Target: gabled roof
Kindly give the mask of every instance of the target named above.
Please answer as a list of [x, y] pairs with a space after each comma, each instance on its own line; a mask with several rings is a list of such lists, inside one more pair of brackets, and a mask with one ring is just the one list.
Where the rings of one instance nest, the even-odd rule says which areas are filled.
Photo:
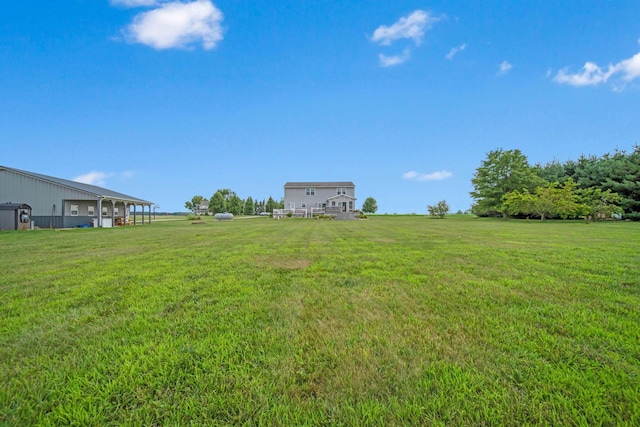
[[305, 188], [309, 187], [320, 188], [339, 188], [350, 187], [355, 188], [354, 182], [288, 182], [284, 184], [284, 188]]
[[0, 210], [12, 210], [23, 209], [27, 209], [31, 210], [30, 206], [24, 203], [12, 203], [9, 202], [5, 203], [0, 203]]
[[6, 167], [0, 165], [0, 170], [4, 169], [12, 172], [32, 177], [39, 180], [51, 183], [68, 188], [84, 192], [99, 198], [113, 199], [125, 201], [136, 202], [142, 204], [154, 204], [148, 201], [110, 190], [100, 187], [60, 178], [53, 177], [27, 171]]

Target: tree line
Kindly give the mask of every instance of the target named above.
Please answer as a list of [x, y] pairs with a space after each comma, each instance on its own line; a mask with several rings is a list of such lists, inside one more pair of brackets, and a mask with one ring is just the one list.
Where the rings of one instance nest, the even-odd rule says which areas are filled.
[[549, 218], [568, 218], [603, 219], [618, 216], [633, 220], [640, 220], [640, 145], [635, 145], [632, 151], [617, 150], [612, 154], [608, 153], [602, 156], [582, 156], [577, 160], [569, 160], [563, 163], [554, 160], [544, 165], [538, 164], [531, 166], [526, 157], [519, 149], [509, 150], [497, 149], [489, 152], [486, 158], [477, 169], [472, 179], [473, 190], [470, 194], [475, 202], [472, 207], [472, 212], [481, 216], [500, 215], [505, 218], [512, 215], [534, 216], [543, 220]]
[[[268, 199], [259, 200], [254, 199], [250, 196], [245, 199], [240, 198], [235, 192], [230, 189], [219, 189], [208, 199], [207, 212], [213, 214], [227, 212], [236, 215], [259, 215], [264, 212], [273, 213], [273, 209], [280, 209], [284, 208], [284, 204], [283, 200], [275, 201], [270, 195]], [[196, 195], [189, 201], [185, 202], [185, 208], [195, 213], [199, 210], [204, 197], [200, 195]]]

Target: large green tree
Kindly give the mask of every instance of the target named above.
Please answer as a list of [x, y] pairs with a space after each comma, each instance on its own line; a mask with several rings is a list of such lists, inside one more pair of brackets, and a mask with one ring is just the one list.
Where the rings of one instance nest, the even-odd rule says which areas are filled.
[[578, 190], [578, 195], [579, 199], [585, 208], [584, 213], [585, 218], [588, 222], [592, 219], [597, 220], [607, 219], [611, 218], [613, 214], [619, 214], [623, 212], [623, 210], [620, 206], [621, 199], [619, 195], [609, 190], [604, 191], [599, 188], [592, 188], [594, 187]]
[[487, 157], [476, 171], [472, 180], [474, 189], [470, 194], [475, 201], [472, 210], [479, 215], [501, 214], [505, 219], [507, 215], [507, 210], [503, 203], [503, 197], [508, 193], [516, 190], [521, 191], [526, 190], [533, 191], [541, 181], [535, 171], [529, 164], [525, 155], [519, 149], [509, 150], [496, 149], [488, 153]]
[[376, 199], [372, 197], [368, 197], [364, 202], [362, 206], [362, 210], [364, 213], [368, 213], [372, 214], [376, 212], [378, 208]]
[[227, 205], [227, 210], [234, 215], [239, 215], [243, 213], [244, 207], [244, 202], [237, 194], [233, 193], [232, 193], [229, 198]]
[[211, 198], [209, 204], [209, 209], [213, 214], [225, 212], [227, 211], [226, 201], [224, 195], [220, 191], [216, 191]]
[[577, 196], [574, 191], [576, 186], [570, 177], [562, 186], [558, 182], [550, 183], [546, 183], [537, 187], [532, 194], [526, 188], [522, 191], [515, 190], [506, 194], [502, 200], [508, 214], [521, 214], [538, 216], [543, 221], [549, 217], [560, 217], [564, 219], [571, 217], [576, 217], [581, 215], [585, 207], [577, 202]]

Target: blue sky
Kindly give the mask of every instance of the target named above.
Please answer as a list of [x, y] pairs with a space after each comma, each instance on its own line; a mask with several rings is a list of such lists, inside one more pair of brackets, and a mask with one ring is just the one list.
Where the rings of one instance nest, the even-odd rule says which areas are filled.
[[488, 151], [498, 148], [522, 150], [532, 164], [631, 149], [640, 139], [640, 1], [402, 1], [116, 0], [8, 1], [0, 2], [0, 165], [96, 184], [157, 203], [162, 211], [184, 211], [184, 202], [198, 194], [209, 197], [219, 188], [232, 188], [241, 198], [281, 198], [286, 181], [354, 181], [359, 207], [367, 196], [377, 198], [380, 213], [426, 213], [426, 206], [445, 198], [454, 212], [470, 208], [470, 180]]

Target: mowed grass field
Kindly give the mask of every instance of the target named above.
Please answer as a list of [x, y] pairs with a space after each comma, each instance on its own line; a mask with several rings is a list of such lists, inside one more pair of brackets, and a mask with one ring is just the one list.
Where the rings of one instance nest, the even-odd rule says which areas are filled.
[[185, 220], [114, 229], [52, 230], [0, 233], [0, 425], [338, 425], [640, 425], [640, 223], [606, 223], [511, 221], [453, 216], [441, 220], [418, 216], [375, 216], [365, 221], [279, 220], [262, 218], [195, 224]]

